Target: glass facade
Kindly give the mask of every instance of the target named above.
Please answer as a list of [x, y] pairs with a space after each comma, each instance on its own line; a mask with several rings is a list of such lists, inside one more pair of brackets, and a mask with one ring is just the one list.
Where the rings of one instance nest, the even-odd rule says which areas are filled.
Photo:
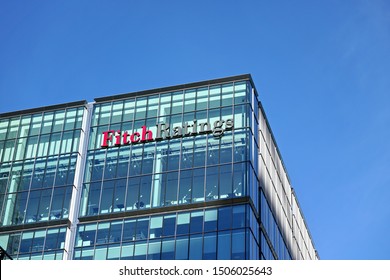
[[[24, 114], [10, 114], [0, 119], [0, 156], [1, 160], [0, 193], [1, 213], [0, 244], [14, 258], [27, 259], [186, 259], [295, 259], [293, 228], [279, 218], [279, 210], [275, 209], [269, 183], [262, 173], [269, 164], [262, 155], [264, 137], [262, 132], [265, 116], [249, 74], [234, 77], [155, 90], [96, 99], [94, 103]], [[282, 212], [292, 216], [294, 212], [291, 204]], [[307, 258], [318, 258], [316, 254]], [[75, 172], [77, 163], [80, 171]]]

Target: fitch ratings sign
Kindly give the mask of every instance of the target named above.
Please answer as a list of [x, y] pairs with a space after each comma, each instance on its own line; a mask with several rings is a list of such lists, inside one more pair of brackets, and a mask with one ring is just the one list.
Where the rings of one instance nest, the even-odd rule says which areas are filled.
[[170, 123], [160, 123], [156, 125], [156, 135], [144, 125], [140, 130], [129, 133], [128, 131], [112, 130], [104, 131], [101, 147], [103, 148], [116, 147], [124, 145], [130, 145], [155, 141], [159, 141], [167, 139], [195, 136], [201, 134], [213, 134], [213, 136], [217, 138], [222, 137], [225, 131], [233, 130], [234, 124], [233, 119], [227, 119], [226, 121], [222, 119], [214, 121], [213, 124], [206, 122], [199, 122], [195, 119], [192, 123], [186, 122], [181, 125], [170, 126]]

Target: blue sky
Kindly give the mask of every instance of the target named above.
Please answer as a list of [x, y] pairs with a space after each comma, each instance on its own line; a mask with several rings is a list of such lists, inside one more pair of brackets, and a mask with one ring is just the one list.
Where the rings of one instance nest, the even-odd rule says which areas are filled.
[[118, 1], [0, 0], [0, 113], [86, 99], [90, 101], [97, 97], [248, 73], [252, 74], [291, 180], [299, 199], [316, 246], [322, 259], [390, 259], [390, 171], [390, 14], [390, 2], [385, 0], [271, 1]]

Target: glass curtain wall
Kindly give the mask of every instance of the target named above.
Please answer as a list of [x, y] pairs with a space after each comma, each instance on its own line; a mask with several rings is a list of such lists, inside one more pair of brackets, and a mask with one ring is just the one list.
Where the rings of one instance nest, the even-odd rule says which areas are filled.
[[[251, 125], [253, 114], [247, 82], [232, 83], [139, 97], [98, 104], [94, 107], [87, 160], [87, 165], [83, 188], [82, 201], [80, 212], [80, 217], [188, 204], [253, 195], [253, 200], [257, 203], [256, 187], [250, 188], [247, 180], [253, 180], [256, 168], [254, 146], [256, 146]], [[173, 128], [188, 123], [208, 123], [211, 128], [214, 121], [234, 119], [234, 129], [224, 132], [223, 137], [214, 137], [212, 133], [198, 134], [194, 136], [178, 137], [131, 145], [113, 146], [102, 150], [103, 132], [108, 131], [127, 131], [129, 135], [140, 131], [143, 125], [155, 136], [157, 132], [157, 124], [164, 124]]]
[[1, 226], [10, 226], [64, 219], [68, 217], [69, 204], [74, 177], [84, 107], [79, 107], [7, 118], [0, 120], [0, 209], [1, 213], [0, 220]]

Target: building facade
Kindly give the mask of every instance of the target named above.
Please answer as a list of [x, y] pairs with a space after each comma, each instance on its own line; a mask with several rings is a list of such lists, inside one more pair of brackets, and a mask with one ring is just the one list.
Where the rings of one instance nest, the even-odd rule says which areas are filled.
[[314, 246], [257, 93], [250, 74], [100, 98], [90, 103], [83, 101], [15, 112], [0, 114], [0, 244], [13, 259], [255, 259], [319, 259]]

